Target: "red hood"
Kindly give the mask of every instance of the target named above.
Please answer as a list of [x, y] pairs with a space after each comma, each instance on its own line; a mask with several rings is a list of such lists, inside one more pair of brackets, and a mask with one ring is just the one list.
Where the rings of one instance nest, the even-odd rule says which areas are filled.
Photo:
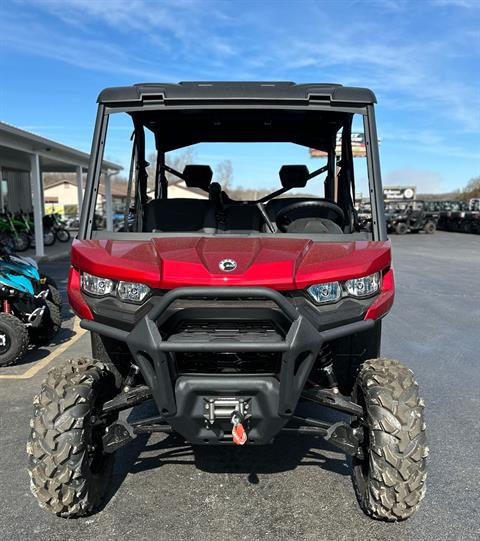
[[[299, 239], [274, 238], [174, 237], [168, 238], [155, 238], [149, 241], [125, 240], [74, 241], [71, 254], [72, 265], [92, 274], [111, 278], [142, 282], [156, 288], [169, 289], [182, 286], [207, 286], [220, 285], [267, 286], [277, 289], [299, 289], [311, 284], [335, 280], [345, 280], [382, 270], [391, 265], [390, 242], [356, 241], [330, 243]], [[234, 259], [237, 264], [236, 270], [227, 273], [220, 271], [219, 264], [222, 259]]]

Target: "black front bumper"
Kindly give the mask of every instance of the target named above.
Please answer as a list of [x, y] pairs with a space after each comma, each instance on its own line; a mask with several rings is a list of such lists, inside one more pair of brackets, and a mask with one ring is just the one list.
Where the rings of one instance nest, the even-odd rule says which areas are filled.
[[[81, 327], [107, 337], [126, 343], [152, 394], [160, 413], [168, 423], [188, 441], [198, 444], [229, 442], [231, 425], [228, 419], [211, 422], [206, 414], [209, 402], [236, 399], [248, 405], [247, 425], [249, 441], [259, 444], [269, 443], [294, 414], [300, 395], [323, 343], [374, 328], [374, 320], [362, 320], [326, 330], [319, 331], [305, 313], [301, 312], [279, 292], [268, 288], [230, 287], [186, 287], [172, 290], [154, 301], [150, 310], [129, 332], [97, 321], [82, 320]], [[225, 299], [250, 300], [261, 300], [274, 305], [286, 323], [282, 336], [260, 337], [253, 332], [234, 336], [213, 332], [188, 336], [180, 334], [162, 337], [159, 323], [172, 303], [187, 299], [200, 299], [208, 301]], [[281, 358], [275, 375], [179, 375], [175, 368], [175, 353], [216, 353], [256, 353], [277, 352]], [[247, 309], [239, 301], [238, 318]], [[248, 317], [255, 319], [257, 312], [249, 310]], [[217, 312], [217, 319], [221, 322], [222, 314]]]

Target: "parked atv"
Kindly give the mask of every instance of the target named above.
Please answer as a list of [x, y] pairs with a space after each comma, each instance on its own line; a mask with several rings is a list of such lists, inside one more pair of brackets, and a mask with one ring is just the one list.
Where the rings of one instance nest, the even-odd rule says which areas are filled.
[[[73, 243], [68, 288], [69, 300], [83, 327], [91, 332], [92, 354], [51, 369], [35, 401], [28, 448], [31, 489], [41, 507], [64, 518], [86, 515], [97, 509], [110, 485], [114, 452], [141, 434], [174, 431], [194, 445], [250, 446], [272, 444], [280, 432], [322, 437], [352, 459], [354, 488], [362, 510], [374, 518], [397, 522], [413, 515], [425, 493], [427, 447], [425, 438], [424, 407], [413, 373], [399, 361], [386, 359], [380, 353], [382, 320], [393, 305], [394, 285], [390, 245], [386, 230], [374, 109], [375, 97], [371, 90], [330, 84], [258, 83], [210, 83], [148, 84], [106, 89], [101, 93], [78, 237]], [[188, 164], [179, 172], [165, 163], [166, 153], [202, 142], [245, 142], [282, 142], [323, 151], [328, 158], [327, 164], [310, 173], [306, 165], [286, 164], [279, 169], [278, 189], [259, 199], [237, 200], [215, 181], [209, 165]], [[132, 121], [134, 136], [126, 208], [134, 207], [132, 223], [123, 232], [103, 230], [94, 220], [109, 115], [119, 113]], [[372, 218], [366, 227], [359, 222], [354, 206], [355, 183], [351, 133], [355, 114], [366, 128], [368, 178]], [[154, 417], [131, 421], [119, 420], [119, 412], [152, 399], [158, 411]], [[170, 198], [167, 173], [181, 179], [199, 198]], [[157, 167], [148, 168], [145, 137], [154, 137]], [[321, 419], [325, 406], [344, 414], [332, 422]], [[301, 402], [309, 402], [309, 416], [302, 415]], [[306, 194], [323, 192], [322, 197], [297, 195], [303, 187]], [[155, 186], [153, 198], [146, 194], [149, 186]]]
[[61, 309], [62, 303], [62, 297], [54, 280], [50, 277], [39, 272], [38, 266], [34, 259], [13, 254], [11, 250], [8, 246], [0, 245], [0, 271], [4, 271], [22, 275], [28, 278], [32, 286], [34, 294], [38, 294], [42, 291], [46, 292], [44, 298], [49, 300]]
[[24, 355], [30, 342], [37, 343], [44, 343], [50, 340], [57, 333], [61, 326], [60, 309], [46, 298], [48, 291], [36, 293], [32, 283], [32, 279], [22, 274], [11, 271], [0, 264], [0, 365], [4, 366], [15, 363]]
[[0, 318], [0, 366], [4, 366], [12, 364], [21, 359], [26, 352], [29, 344], [29, 333], [26, 324], [29, 321], [36, 321], [38, 313], [35, 300], [28, 290], [28, 279], [25, 278], [17, 279], [11, 277], [0, 272], [0, 299], [1, 303]]
[[388, 228], [399, 235], [403, 235], [407, 233], [417, 233], [422, 231], [428, 234], [433, 234], [436, 230], [436, 226], [438, 218], [438, 213], [432, 212], [428, 210], [426, 202], [422, 201], [414, 201], [404, 209], [399, 208], [396, 212], [390, 214], [387, 219]]

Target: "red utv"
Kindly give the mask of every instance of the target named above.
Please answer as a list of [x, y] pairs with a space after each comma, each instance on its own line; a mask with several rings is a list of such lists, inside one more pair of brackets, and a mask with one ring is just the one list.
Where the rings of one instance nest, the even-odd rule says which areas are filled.
[[[42, 507], [65, 518], [89, 514], [99, 505], [109, 482], [114, 452], [140, 434], [174, 431], [193, 445], [270, 445], [281, 431], [320, 435], [351, 457], [354, 487], [362, 509], [374, 518], [395, 521], [412, 516], [424, 494], [426, 448], [423, 406], [412, 372], [398, 361], [380, 358], [381, 322], [393, 304], [394, 288], [390, 243], [387, 238], [374, 111], [375, 96], [370, 90], [330, 84], [279, 83], [207, 83], [145, 84], [104, 90], [100, 95], [91, 158], [78, 238], [73, 243], [68, 292], [71, 306], [91, 334], [92, 357], [73, 360], [51, 370], [35, 401], [29, 449], [32, 490]], [[270, 174], [277, 187], [256, 198], [237, 199], [213, 177], [211, 166], [192, 163], [176, 167], [169, 154], [202, 143], [212, 144], [267, 143], [288, 143], [308, 155], [308, 147], [324, 151], [326, 165], [310, 172], [306, 165], [285, 163]], [[96, 220], [107, 125], [122, 115], [128, 120], [124, 134], [132, 135], [130, 175], [122, 230], [113, 232], [108, 216], [103, 231]], [[351, 124], [359, 118], [366, 139], [366, 169], [372, 214], [368, 228], [361, 226], [354, 208], [355, 182]], [[334, 423], [301, 415], [299, 405], [304, 400], [348, 414]], [[156, 416], [141, 420], [121, 421], [118, 413], [148, 400], [155, 402]], [[180, 182], [184, 191], [193, 197], [178, 197]], [[148, 149], [153, 140], [153, 156]]]

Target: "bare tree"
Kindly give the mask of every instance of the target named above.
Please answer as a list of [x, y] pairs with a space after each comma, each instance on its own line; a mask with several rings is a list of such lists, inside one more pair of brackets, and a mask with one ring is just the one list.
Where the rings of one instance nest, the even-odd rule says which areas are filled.
[[215, 172], [215, 181], [219, 182], [222, 186], [224, 190], [228, 189], [233, 179], [233, 168], [231, 160], [223, 160], [216, 165]]
[[[178, 152], [173, 156], [166, 156], [166, 164], [181, 173], [186, 165], [194, 163], [195, 159], [195, 150], [191, 147], [187, 147], [180, 152]], [[148, 179], [148, 189], [154, 189], [155, 183], [156, 161], [156, 153], [151, 153], [148, 158], [149, 166], [147, 167]], [[169, 184], [171, 184], [181, 181], [178, 177], [167, 172], [166, 177]]]
[[465, 193], [466, 191], [469, 197], [470, 198], [476, 198], [480, 197], [480, 176], [476, 176], [478, 177], [475, 177], [470, 180], [465, 188]]

